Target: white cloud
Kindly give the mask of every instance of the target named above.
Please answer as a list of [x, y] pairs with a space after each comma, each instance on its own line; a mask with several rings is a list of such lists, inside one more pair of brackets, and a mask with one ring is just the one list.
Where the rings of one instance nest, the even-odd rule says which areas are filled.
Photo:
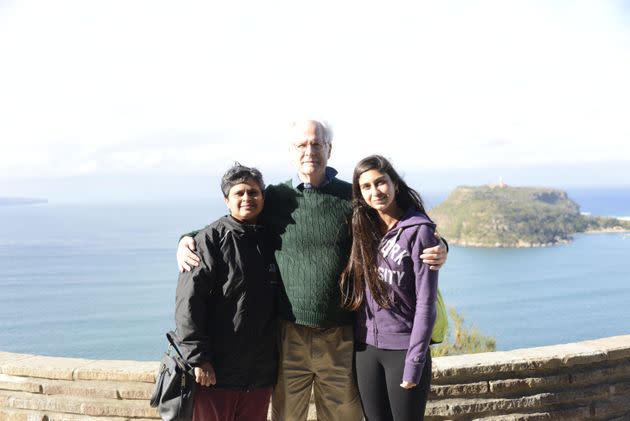
[[93, 160], [92, 160], [85, 162], [81, 163], [73, 169], [71, 170], [71, 174], [74, 175], [88, 175], [92, 174], [97, 170], [99, 165], [98, 165], [97, 161]]
[[190, 173], [223, 167], [234, 159], [268, 168], [286, 165], [282, 123], [297, 115], [316, 114], [328, 117], [337, 129], [332, 164], [350, 167], [363, 155], [379, 152], [410, 168], [421, 162], [426, 169], [481, 168], [492, 166], [630, 161], [630, 101], [630, 29], [627, 12], [613, 2], [430, 2], [395, 2], [382, 6], [365, 3], [323, 2], [308, 7], [298, 2], [230, 3], [139, 1], [135, 2], [19, 1], [0, 10], [0, 137], [0, 179], [136, 172]]

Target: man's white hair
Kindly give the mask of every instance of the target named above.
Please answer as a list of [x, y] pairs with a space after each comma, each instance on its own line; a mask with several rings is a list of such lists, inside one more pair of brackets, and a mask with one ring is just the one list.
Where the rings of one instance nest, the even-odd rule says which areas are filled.
[[331, 125], [328, 121], [320, 119], [312, 118], [304, 118], [302, 119], [296, 119], [291, 122], [290, 127], [292, 129], [301, 124], [310, 121], [315, 123], [317, 127], [319, 136], [321, 141], [325, 142], [330, 144], [333, 139], [333, 130]]

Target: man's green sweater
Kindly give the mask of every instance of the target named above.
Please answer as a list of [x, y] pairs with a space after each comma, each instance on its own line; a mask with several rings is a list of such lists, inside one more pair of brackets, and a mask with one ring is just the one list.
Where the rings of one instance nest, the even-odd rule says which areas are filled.
[[291, 181], [284, 184], [267, 187], [265, 194], [264, 223], [274, 234], [277, 261], [286, 292], [280, 301], [280, 317], [298, 324], [323, 328], [351, 324], [353, 319], [352, 313], [341, 309], [340, 302], [339, 277], [348, 260], [351, 244], [351, 234], [349, 225], [351, 213], [351, 184], [334, 178], [327, 185], [320, 189], [313, 188], [301, 190], [292, 187]]

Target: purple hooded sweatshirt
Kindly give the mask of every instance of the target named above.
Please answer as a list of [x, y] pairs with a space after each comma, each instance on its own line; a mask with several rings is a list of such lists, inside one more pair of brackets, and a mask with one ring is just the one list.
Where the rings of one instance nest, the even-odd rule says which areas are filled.
[[387, 284], [391, 304], [389, 308], [381, 308], [375, 301], [369, 289], [366, 286], [364, 302], [357, 313], [355, 335], [357, 342], [370, 344], [380, 349], [407, 350], [402, 380], [418, 384], [420, 380], [436, 316], [436, 300], [438, 281], [438, 272], [429, 270], [428, 266], [423, 264], [419, 256], [424, 248], [436, 246], [440, 241], [434, 236], [435, 224], [424, 214], [411, 208], [400, 221], [385, 234], [379, 246], [378, 261], [378, 271], [382, 281]]

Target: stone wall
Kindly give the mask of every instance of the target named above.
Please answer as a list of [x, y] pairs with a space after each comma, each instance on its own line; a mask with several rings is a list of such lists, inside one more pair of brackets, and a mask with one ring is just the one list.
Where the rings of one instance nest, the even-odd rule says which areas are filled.
[[[435, 358], [433, 364], [433, 385], [425, 419], [429, 421], [445, 420], [526, 421], [551, 420], [630, 420], [630, 335], [626, 335], [570, 344], [491, 353]], [[109, 361], [62, 358], [0, 352], [0, 420], [15, 421], [137, 421], [157, 418], [157, 413], [148, 404], [158, 366], [158, 362]], [[315, 410], [311, 408], [309, 419], [315, 419]]]
[[431, 421], [441, 420], [528, 421], [551, 420], [630, 420], [630, 335], [626, 335], [568, 344], [490, 353], [475, 354], [438, 358], [434, 358], [432, 387], [425, 419]]

